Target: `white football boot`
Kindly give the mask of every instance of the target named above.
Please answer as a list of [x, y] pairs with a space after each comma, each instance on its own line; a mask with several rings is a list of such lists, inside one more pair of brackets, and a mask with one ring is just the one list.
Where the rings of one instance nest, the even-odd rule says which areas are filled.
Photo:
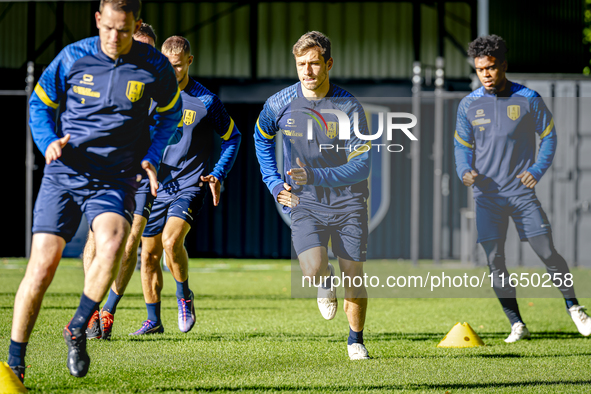
[[520, 322], [515, 322], [512, 327], [510, 335], [504, 340], [507, 343], [513, 343], [523, 339], [530, 339], [531, 337], [530, 333], [524, 323]]
[[[336, 289], [331, 287], [330, 289], [325, 289], [321, 287], [323, 286], [318, 286], [317, 301], [318, 307], [322, 315], [326, 320], [330, 320], [334, 318], [336, 314], [338, 307], [338, 303], [336, 295]], [[335, 272], [332, 264], [328, 263], [328, 267], [330, 271], [330, 275], [334, 277]]]
[[580, 334], [586, 337], [591, 335], [591, 319], [585, 312], [585, 306], [574, 305], [568, 309], [568, 312], [575, 324]]
[[363, 344], [356, 343], [352, 343], [354, 344], [348, 345], [348, 353], [351, 361], [352, 360], [361, 360], [370, 359], [369, 355], [367, 350]]

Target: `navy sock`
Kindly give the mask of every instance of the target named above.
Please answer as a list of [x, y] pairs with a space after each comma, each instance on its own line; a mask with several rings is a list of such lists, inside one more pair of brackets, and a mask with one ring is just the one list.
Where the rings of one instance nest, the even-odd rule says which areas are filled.
[[124, 295], [119, 295], [115, 293], [111, 288], [107, 300], [102, 309], [112, 314], [115, 314], [116, 308], [118, 304], [123, 296]]
[[148, 311], [148, 316], [147, 320], [149, 320], [155, 322], [160, 322], [161, 310], [161, 302], [157, 302], [155, 303], [146, 303], [147, 313]]
[[188, 279], [183, 282], [179, 282], [175, 280], [177, 289], [176, 291], [176, 295], [178, 299], [184, 299], [186, 300], [190, 298], [190, 291], [188, 283]]
[[576, 305], [578, 305], [578, 301], [577, 298], [565, 298], [566, 308], [569, 309], [573, 306]]
[[100, 302], [95, 302], [89, 298], [83, 293], [81, 297], [80, 303], [73, 318], [72, 319], [69, 324], [70, 331], [73, 329], [83, 329], [87, 324], [94, 312], [100, 304]]
[[348, 345], [353, 345], [351, 344], [356, 343], [363, 344], [363, 330], [359, 331], [361, 332], [356, 332], [354, 331], [350, 328], [349, 336], [347, 341]]
[[523, 321], [519, 311], [518, 304], [515, 298], [499, 298], [499, 300], [508, 319], [509, 319], [511, 326], [516, 323], [519, 322], [523, 323]]
[[16, 342], [11, 339], [10, 342], [9, 350], [8, 365], [12, 367], [17, 366], [24, 366], [24, 360], [26, 353], [26, 349], [29, 342], [20, 343], [22, 342]]

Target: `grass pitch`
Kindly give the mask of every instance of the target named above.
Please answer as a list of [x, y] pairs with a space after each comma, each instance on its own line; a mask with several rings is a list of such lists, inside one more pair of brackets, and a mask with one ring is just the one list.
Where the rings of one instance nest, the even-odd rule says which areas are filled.
[[[191, 260], [190, 285], [196, 296], [197, 323], [189, 334], [178, 331], [174, 280], [166, 272], [162, 310], [165, 334], [137, 338], [126, 335], [139, 328], [146, 315], [139, 277], [137, 271], [117, 309], [112, 341], [89, 341], [89, 352], [92, 362], [88, 375], [80, 380], [69, 375], [65, 365], [66, 347], [60, 334], [77, 307], [83, 284], [83, 273], [80, 260], [63, 260], [47, 295], [28, 348], [25, 385], [34, 393], [111, 393], [246, 392], [353, 392], [470, 393], [474, 392], [519, 393], [591, 392], [591, 338], [581, 338], [559, 299], [520, 299], [521, 312], [532, 334], [532, 340], [509, 345], [502, 342], [509, 332], [509, 325], [496, 299], [370, 299], [364, 338], [372, 360], [352, 362], [348, 360], [346, 345], [348, 327], [341, 300], [336, 319], [327, 322], [320, 316], [314, 299], [291, 299], [289, 262], [234, 260]], [[0, 259], [0, 360], [6, 360], [9, 342], [14, 296], [24, 272], [26, 261], [19, 259]], [[485, 342], [485, 347], [465, 349], [440, 349], [435, 346], [456, 322], [469, 322]]]

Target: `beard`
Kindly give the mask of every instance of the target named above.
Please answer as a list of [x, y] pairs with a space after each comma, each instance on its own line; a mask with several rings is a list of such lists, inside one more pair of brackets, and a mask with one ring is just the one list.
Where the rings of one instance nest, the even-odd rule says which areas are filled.
[[304, 83], [304, 85], [308, 90], [315, 91], [322, 87], [324, 83], [326, 80], [326, 76], [322, 75], [317, 75], [314, 82], [308, 84]]
[[497, 94], [498, 92], [498, 88], [496, 87], [493, 87], [489, 88], [485, 88], [486, 91], [491, 94]]

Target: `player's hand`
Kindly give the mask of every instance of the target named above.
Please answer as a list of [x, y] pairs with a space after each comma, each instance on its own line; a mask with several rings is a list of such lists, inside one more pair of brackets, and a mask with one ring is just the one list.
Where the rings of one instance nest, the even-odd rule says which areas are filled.
[[296, 195], [291, 193], [291, 187], [289, 184], [285, 183], [283, 185], [285, 190], [283, 190], [278, 194], [277, 198], [277, 202], [285, 206], [292, 208], [296, 207], [299, 203], [299, 199]]
[[70, 138], [70, 134], [66, 134], [65, 136], [51, 143], [48, 147], [45, 153], [46, 163], [47, 165], [51, 163], [51, 161], [57, 160], [62, 155], [62, 150], [68, 142]]
[[525, 171], [520, 174], [516, 176], [516, 178], [520, 178], [522, 183], [528, 188], [533, 189], [537, 183], [537, 181], [532, 174], [527, 171]]
[[466, 172], [463, 176], [462, 180], [464, 185], [467, 186], [472, 186], [475, 182], [475, 181], [479, 174], [478, 173], [476, 170], [471, 170], [470, 172]]
[[155, 197], [157, 196], [158, 182], [157, 177], [157, 173], [155, 167], [149, 161], [145, 160], [141, 163], [142, 168], [146, 171], [150, 182], [150, 188], [151, 194]]
[[299, 158], [296, 158], [296, 164], [301, 168], [294, 168], [290, 169], [287, 173], [291, 178], [297, 185], [306, 185], [308, 180], [307, 177], [307, 173], [305, 169], [304, 170], [305, 164], [304, 165]]
[[200, 177], [201, 181], [209, 183], [210, 189], [212, 193], [214, 206], [218, 206], [220, 199], [221, 188], [221, 184], [219, 180], [214, 176], [210, 174], [210, 175]]

